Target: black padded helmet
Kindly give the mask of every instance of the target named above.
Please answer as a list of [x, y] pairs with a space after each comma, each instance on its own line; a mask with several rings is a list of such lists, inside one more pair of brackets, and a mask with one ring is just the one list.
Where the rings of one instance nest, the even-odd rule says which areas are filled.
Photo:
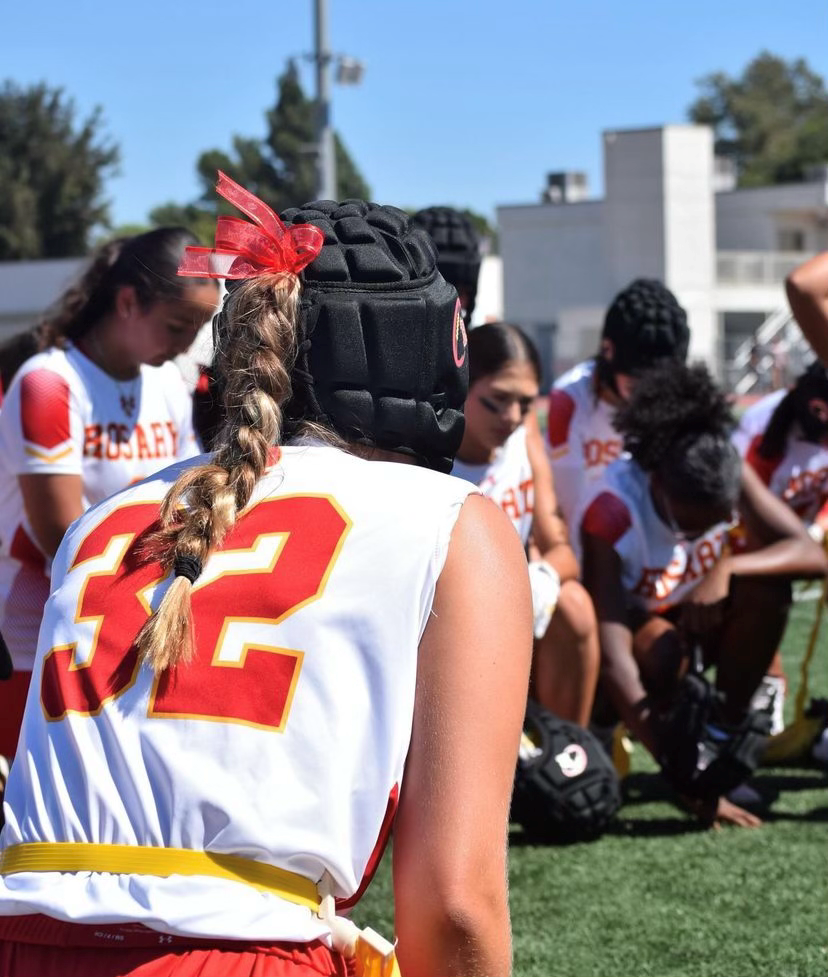
[[285, 408], [285, 433], [289, 436], [306, 419], [328, 424], [348, 440], [411, 455], [430, 468], [448, 473], [463, 435], [463, 409], [468, 383], [466, 336], [456, 291], [438, 272], [436, 252], [430, 238], [397, 208], [354, 200], [342, 202], [316, 201], [280, 214], [286, 225], [311, 223], [323, 230], [325, 238], [321, 253], [299, 275], [303, 284], [298, 358], [292, 374], [293, 393]]
[[670, 290], [659, 280], [642, 278], [635, 280], [615, 296], [605, 316], [602, 338], [610, 339], [614, 346], [614, 354], [609, 368], [611, 373], [636, 374], [662, 359], [686, 360], [690, 336], [686, 313]]
[[458, 289], [463, 289], [468, 297], [466, 317], [470, 320], [475, 304], [481, 260], [479, 236], [471, 223], [465, 215], [452, 208], [444, 206], [436, 206], [421, 210], [413, 215], [412, 222], [426, 230], [433, 240], [437, 250], [439, 269], [444, 278]]

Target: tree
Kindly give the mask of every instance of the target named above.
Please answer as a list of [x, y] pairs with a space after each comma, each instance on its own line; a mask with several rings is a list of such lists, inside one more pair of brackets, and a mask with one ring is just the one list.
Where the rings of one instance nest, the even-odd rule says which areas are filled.
[[823, 79], [809, 68], [803, 58], [788, 62], [766, 51], [748, 64], [738, 79], [720, 72], [709, 75], [699, 81], [702, 93], [687, 111], [692, 122], [711, 125], [714, 129], [716, 154], [735, 160], [740, 186], [758, 186], [802, 180], [808, 165], [828, 162], [828, 96]]
[[78, 120], [74, 102], [59, 88], [51, 89], [42, 83], [24, 89], [7, 80], [0, 91], [0, 260], [13, 260], [78, 256], [87, 253], [90, 234], [94, 228], [109, 225], [109, 206], [102, 196], [105, 177], [114, 170], [119, 159], [119, 149], [103, 135], [100, 110], [96, 108], [86, 119]]
[[496, 230], [485, 215], [467, 208], [463, 208], [459, 210], [471, 223], [480, 237], [482, 250], [487, 254], [497, 254], [499, 247], [498, 235]]
[[[264, 139], [234, 136], [231, 155], [219, 149], [205, 151], [198, 159], [197, 170], [204, 190], [198, 201], [184, 205], [169, 203], [156, 208], [149, 215], [154, 224], [181, 224], [188, 227], [204, 242], [212, 240], [216, 214], [235, 213], [235, 209], [217, 196], [214, 189], [217, 170], [221, 170], [263, 200], [276, 212], [314, 199], [316, 192], [316, 164], [313, 150], [315, 137], [315, 102], [304, 95], [295, 65], [291, 63], [277, 82], [278, 93], [275, 105], [265, 113], [267, 133]], [[369, 198], [370, 191], [339, 137], [334, 135], [339, 200], [349, 197]]]

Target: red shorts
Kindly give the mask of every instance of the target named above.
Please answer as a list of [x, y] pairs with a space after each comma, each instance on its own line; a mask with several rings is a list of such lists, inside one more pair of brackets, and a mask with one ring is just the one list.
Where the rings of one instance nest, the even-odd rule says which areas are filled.
[[32, 673], [28, 671], [15, 671], [9, 679], [0, 681], [0, 754], [5, 756], [11, 761], [15, 754]]
[[285, 942], [258, 944], [237, 941], [168, 936], [138, 924], [110, 925], [104, 926], [68, 923], [40, 915], [0, 917], [0, 977], [354, 977], [351, 962], [319, 941], [304, 944]]

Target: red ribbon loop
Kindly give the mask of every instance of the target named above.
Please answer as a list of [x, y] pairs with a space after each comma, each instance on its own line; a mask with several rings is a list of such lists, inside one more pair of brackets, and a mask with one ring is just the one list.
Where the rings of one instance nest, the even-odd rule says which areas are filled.
[[217, 192], [255, 222], [254, 224], [237, 217], [222, 216], [217, 219], [214, 248], [187, 246], [178, 268], [178, 274], [183, 276], [236, 279], [250, 278], [269, 273], [287, 273], [297, 274], [319, 254], [324, 242], [324, 233], [316, 226], [308, 224], [287, 226], [265, 203], [219, 170], [216, 188]]

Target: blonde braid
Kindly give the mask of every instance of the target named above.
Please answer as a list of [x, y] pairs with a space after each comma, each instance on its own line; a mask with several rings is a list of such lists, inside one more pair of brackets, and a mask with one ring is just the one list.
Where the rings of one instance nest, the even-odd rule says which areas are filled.
[[[181, 558], [191, 558], [202, 567], [213, 550], [219, 547], [250, 499], [256, 484], [268, 466], [271, 446], [279, 443], [282, 426], [282, 406], [291, 395], [290, 371], [296, 356], [296, 336], [300, 288], [298, 278], [292, 275], [274, 275], [251, 279], [234, 290], [225, 302], [221, 346], [215, 351], [219, 374], [226, 377], [225, 395], [226, 415], [212, 463], [187, 470], [171, 487], [161, 507], [161, 528], [148, 539], [145, 549], [169, 572]], [[135, 640], [140, 655], [157, 672], [190, 660], [195, 650], [191, 606], [192, 582], [185, 576], [176, 576], [156, 612], [148, 619]]]

